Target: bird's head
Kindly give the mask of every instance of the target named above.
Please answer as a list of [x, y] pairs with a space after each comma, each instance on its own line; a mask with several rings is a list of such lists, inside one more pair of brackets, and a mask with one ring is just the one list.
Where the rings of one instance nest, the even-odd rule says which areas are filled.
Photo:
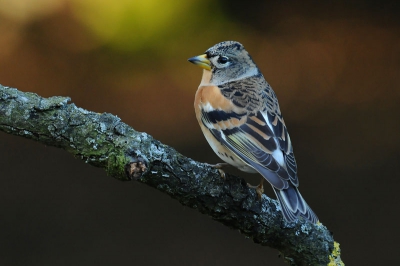
[[226, 41], [217, 44], [208, 49], [204, 54], [190, 58], [188, 61], [208, 71], [212, 71], [211, 80], [212, 84], [219, 85], [228, 82], [242, 79], [260, 74], [259, 70], [246, 50], [245, 50], [243, 45], [235, 41]]

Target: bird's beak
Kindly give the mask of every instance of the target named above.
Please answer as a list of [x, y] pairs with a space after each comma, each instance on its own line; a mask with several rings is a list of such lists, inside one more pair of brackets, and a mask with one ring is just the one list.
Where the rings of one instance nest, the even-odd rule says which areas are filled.
[[208, 59], [206, 54], [201, 54], [203, 55], [196, 56], [188, 59], [188, 61], [196, 65], [197, 65], [202, 68], [210, 71], [211, 69], [211, 63]]

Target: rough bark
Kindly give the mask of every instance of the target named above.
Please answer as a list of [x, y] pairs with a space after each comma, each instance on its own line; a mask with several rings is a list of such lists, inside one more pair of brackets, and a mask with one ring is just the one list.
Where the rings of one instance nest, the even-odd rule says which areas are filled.
[[218, 171], [206, 164], [197, 162], [180, 154], [172, 148], [159, 142], [146, 133], [138, 132], [124, 123], [116, 116], [106, 113], [98, 114], [75, 106], [68, 97], [56, 97], [43, 98], [33, 93], [24, 93], [12, 88], [0, 86], [0, 130], [7, 133], [35, 140], [45, 144], [61, 148], [93, 166], [104, 168], [109, 175], [121, 181], [135, 180], [153, 187], [169, 195], [184, 205], [194, 208], [231, 228], [237, 229], [256, 243], [277, 249], [281, 252], [284, 259], [292, 265], [344, 265], [340, 258], [340, 249], [329, 230], [321, 224], [314, 225], [302, 220], [290, 224], [283, 220], [278, 202], [264, 195], [261, 201], [257, 199], [256, 191], [248, 188], [244, 179], [229, 174], [223, 180]]

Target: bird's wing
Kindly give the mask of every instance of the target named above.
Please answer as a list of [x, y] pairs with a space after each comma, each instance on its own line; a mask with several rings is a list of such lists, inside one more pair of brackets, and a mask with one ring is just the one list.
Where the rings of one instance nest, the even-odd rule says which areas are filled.
[[259, 111], [253, 114], [245, 113], [240, 114], [233, 112], [226, 112], [222, 110], [201, 110], [201, 122], [208, 128], [212, 134], [220, 143], [231, 151], [247, 164], [251, 166], [263, 175], [272, 185], [278, 189], [283, 189], [288, 187], [288, 181], [290, 180], [292, 184], [297, 185], [296, 164], [294, 158], [290, 141], [286, 128], [282, 119], [277, 116], [266, 111]]
[[278, 149], [282, 152], [284, 161], [282, 165], [284, 166], [286, 170], [293, 185], [298, 186], [299, 184], [297, 176], [297, 164], [294, 156], [292, 143], [286, 126], [284, 121], [280, 113], [276, 112], [267, 111], [263, 111], [263, 116], [265, 120], [268, 120], [268, 125], [272, 130], [277, 141], [278, 145]]

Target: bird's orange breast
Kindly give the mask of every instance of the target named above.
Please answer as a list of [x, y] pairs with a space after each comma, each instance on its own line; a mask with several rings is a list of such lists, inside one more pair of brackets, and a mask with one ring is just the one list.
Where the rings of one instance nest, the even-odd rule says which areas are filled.
[[223, 110], [228, 113], [233, 112], [241, 113], [241, 108], [235, 106], [231, 100], [222, 95], [221, 90], [217, 86], [211, 85], [204, 85], [203, 87], [201, 84], [197, 91], [195, 96], [194, 107], [196, 111], [196, 115], [199, 119], [200, 111], [201, 109], [205, 109], [205, 111], [211, 111], [212, 109], [217, 110]]

